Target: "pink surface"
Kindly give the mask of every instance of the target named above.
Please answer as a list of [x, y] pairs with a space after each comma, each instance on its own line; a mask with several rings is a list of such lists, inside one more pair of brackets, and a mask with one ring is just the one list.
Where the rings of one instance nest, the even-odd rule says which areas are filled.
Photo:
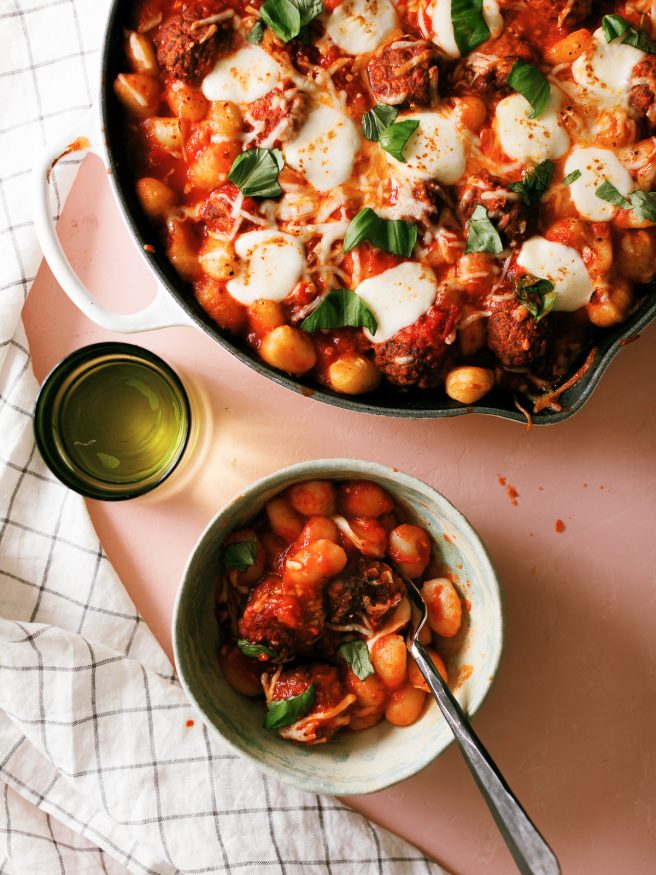
[[[585, 409], [566, 424], [529, 432], [517, 424], [475, 416], [434, 422], [382, 420], [337, 410], [291, 393], [256, 375], [195, 329], [174, 329], [125, 337], [164, 356], [205, 391], [211, 407], [212, 436], [203, 476], [177, 495], [116, 504], [89, 502], [89, 510], [107, 552], [136, 604], [170, 656], [170, 615], [178, 581], [192, 544], [216, 510], [245, 484], [282, 466], [310, 458], [353, 456], [397, 466], [437, 487], [466, 514], [486, 543], [499, 573], [506, 603], [506, 644], [497, 682], [474, 724], [512, 786], [559, 855], [564, 873], [653, 875], [656, 832], [656, 762], [654, 721], [656, 562], [656, 400], [653, 377], [656, 368], [655, 328], [624, 350]], [[515, 868], [457, 751], [452, 748], [420, 775], [386, 792], [353, 800], [354, 807], [410, 839], [459, 875], [505, 875]], [[59, 226], [80, 273], [100, 300], [124, 311], [139, 309], [152, 295], [153, 281], [123, 226], [99, 161], [86, 161]], [[123, 339], [95, 328], [72, 306], [44, 265], [27, 302], [25, 316], [38, 379], [71, 349], [103, 339]], [[514, 507], [499, 476], [520, 493]], [[556, 533], [556, 520], [565, 522], [565, 532]]]

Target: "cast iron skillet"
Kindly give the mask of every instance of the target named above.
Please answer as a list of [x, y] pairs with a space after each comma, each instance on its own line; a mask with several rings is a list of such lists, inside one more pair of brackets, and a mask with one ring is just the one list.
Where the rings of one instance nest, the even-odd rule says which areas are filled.
[[[491, 415], [522, 422], [527, 419], [515, 406], [511, 394], [498, 391], [486, 396], [484, 404], [466, 407], [428, 390], [400, 393], [384, 385], [374, 393], [356, 399], [335, 393], [310, 381], [287, 376], [265, 364], [251, 348], [221, 331], [219, 327], [202, 309], [172, 266], [154, 238], [153, 231], [137, 199], [126, 153], [126, 144], [122, 136], [121, 110], [113, 91], [113, 82], [117, 74], [124, 71], [123, 29], [132, 0], [114, 0], [109, 16], [102, 57], [101, 112], [112, 179], [126, 221], [141, 249], [147, 244], [155, 245], [157, 251], [150, 254], [148, 262], [160, 281], [173, 297], [199, 326], [222, 346], [255, 371], [296, 392], [348, 410], [391, 417], [418, 419], [451, 417], [471, 413]], [[533, 416], [535, 424], [550, 424], [560, 422], [574, 415], [586, 402], [599, 382], [604, 372], [621, 348], [640, 334], [656, 317], [656, 295], [650, 293], [625, 323], [602, 333], [595, 363], [577, 384], [561, 396], [562, 412], [543, 411]], [[583, 363], [585, 353], [572, 372]]]

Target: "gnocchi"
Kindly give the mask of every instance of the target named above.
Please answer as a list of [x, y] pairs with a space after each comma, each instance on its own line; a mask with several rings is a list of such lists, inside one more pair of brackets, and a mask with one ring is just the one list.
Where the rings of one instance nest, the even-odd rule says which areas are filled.
[[[423, 528], [407, 520], [404, 510], [383, 487], [370, 481], [313, 479], [294, 483], [268, 500], [260, 513], [226, 538], [223, 548], [223, 573], [217, 592], [217, 616], [224, 642], [218, 662], [228, 684], [247, 696], [261, 695], [268, 704], [300, 699], [312, 688], [312, 703], [297, 711], [294, 703], [288, 725], [278, 726], [280, 736], [308, 744], [322, 743], [344, 728], [360, 733], [383, 722], [402, 728], [420, 719], [428, 700], [428, 687], [408, 649], [405, 638], [412, 613], [401, 573], [421, 582], [437, 549]], [[445, 577], [424, 581], [422, 591], [429, 617], [419, 636], [437, 670], [448, 683], [447, 669], [439, 650], [441, 640], [454, 637], [461, 627], [463, 607], [454, 585]]]

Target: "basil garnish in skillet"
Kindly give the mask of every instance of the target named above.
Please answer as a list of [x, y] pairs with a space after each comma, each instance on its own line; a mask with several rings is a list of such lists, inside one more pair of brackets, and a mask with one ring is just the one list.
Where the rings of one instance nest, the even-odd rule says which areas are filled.
[[455, 41], [460, 52], [463, 57], [489, 39], [491, 35], [490, 30], [483, 14], [483, 0], [451, 0], [451, 19], [453, 27]]
[[465, 253], [484, 252], [494, 254], [502, 253], [504, 247], [499, 234], [490, 219], [486, 208], [481, 205], [477, 205], [469, 221], [468, 236]]
[[616, 14], [611, 14], [603, 16], [602, 23], [602, 28], [606, 41], [610, 42], [619, 37], [624, 37], [621, 43], [638, 49], [648, 54], [656, 54], [656, 42], [642, 29], [636, 29], [625, 19], [621, 16]]
[[540, 70], [524, 60], [518, 60], [514, 65], [507, 79], [508, 85], [523, 96], [530, 104], [532, 108], [529, 118], [533, 119], [539, 117], [545, 110], [549, 101], [551, 90], [549, 83]]
[[597, 189], [596, 196], [622, 209], [628, 210], [634, 209], [638, 220], [643, 221], [656, 222], [656, 192], [635, 191], [626, 198], [609, 180], [605, 180], [603, 184]]
[[378, 141], [382, 132], [394, 122], [398, 114], [398, 108], [385, 104], [377, 104], [374, 108], [363, 115], [361, 124], [364, 137], [368, 140], [374, 142]]
[[312, 20], [323, 13], [324, 9], [323, 0], [267, 0], [260, 9], [260, 15], [262, 22], [272, 30], [285, 43], [300, 35], [307, 36], [304, 31]]
[[277, 659], [279, 658], [277, 653], [263, 645], [254, 644], [244, 639], [240, 639], [236, 642], [238, 647], [245, 656], [252, 658], [258, 658], [261, 656], [265, 656], [271, 659]]
[[596, 194], [597, 197], [618, 207], [624, 209], [631, 209], [631, 202], [624, 196], [620, 192], [609, 180], [605, 180], [603, 184], [597, 189]]
[[346, 327], [365, 327], [374, 335], [377, 329], [377, 322], [373, 314], [361, 298], [353, 291], [346, 289], [336, 289], [329, 292], [324, 298], [319, 306], [299, 326], [305, 331], [311, 333], [321, 329], [330, 329]]
[[520, 278], [515, 285], [514, 293], [518, 300], [533, 317], [537, 323], [552, 310], [559, 295], [555, 292], [553, 283], [548, 280], [535, 277], [531, 275], [525, 275]]
[[639, 219], [645, 221], [656, 222], [656, 192], [650, 192], [636, 191], [630, 195], [631, 203]]
[[409, 258], [412, 254], [417, 238], [418, 232], [416, 224], [402, 220], [386, 220], [378, 216], [373, 209], [366, 207], [350, 222], [343, 243], [343, 251], [347, 253], [362, 242], [367, 241], [388, 252]]
[[363, 681], [375, 672], [370, 660], [367, 644], [362, 640], [354, 640], [343, 643], [338, 649], [339, 654], [349, 665], [358, 678]]
[[419, 121], [415, 119], [406, 119], [399, 122], [394, 122], [398, 115], [398, 108], [384, 104], [377, 104], [373, 109], [363, 115], [361, 124], [362, 130], [366, 139], [373, 142], [378, 142], [381, 147], [398, 160], [405, 163], [405, 157], [403, 153], [408, 141], [419, 125]]
[[528, 173], [524, 174], [521, 182], [514, 182], [509, 185], [509, 189], [514, 192], [521, 194], [524, 204], [528, 206], [533, 206], [538, 204], [551, 183], [554, 171], [554, 162], [548, 159], [536, 165], [533, 170]]
[[241, 572], [245, 571], [254, 564], [257, 552], [257, 543], [255, 539], [249, 539], [247, 540], [234, 542], [226, 546], [224, 550], [224, 561], [227, 568], [235, 569]]
[[241, 153], [234, 161], [228, 176], [229, 181], [233, 182], [245, 196], [254, 197], [276, 197], [283, 193], [278, 181], [278, 175], [284, 164], [281, 152], [277, 149], [271, 149], [254, 148]]
[[580, 170], [576, 169], [569, 174], [563, 179], [562, 184], [564, 186], [569, 186], [580, 178], [582, 174]]
[[379, 145], [386, 151], [399, 161], [405, 163], [404, 149], [408, 141], [419, 125], [419, 120], [407, 119], [400, 122], [396, 122], [383, 130], [379, 137]]
[[264, 23], [261, 19], [258, 19], [252, 27], [247, 36], [247, 41], [251, 44], [257, 45], [262, 41], [266, 27]]
[[270, 702], [267, 706], [268, 710], [264, 720], [264, 727], [269, 730], [279, 729], [291, 725], [304, 716], [311, 710], [315, 699], [315, 686], [313, 683], [307, 690], [297, 696]]

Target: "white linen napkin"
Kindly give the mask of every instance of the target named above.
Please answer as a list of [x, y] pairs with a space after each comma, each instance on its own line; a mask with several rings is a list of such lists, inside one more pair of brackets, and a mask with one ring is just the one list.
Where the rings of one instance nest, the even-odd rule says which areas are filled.
[[[40, 261], [29, 210], [27, 190], [33, 157], [61, 125], [92, 104], [108, 0], [0, 0], [0, 198], [3, 213], [0, 223], [0, 875], [107, 873], [294, 873], [443, 873], [418, 851], [335, 800], [303, 794], [269, 780], [210, 734], [194, 717], [161, 649], [139, 616], [103, 552], [80, 497], [64, 488], [48, 471], [34, 448], [32, 414], [37, 387], [19, 314]], [[59, 174], [57, 198], [59, 207], [67, 184]]]

